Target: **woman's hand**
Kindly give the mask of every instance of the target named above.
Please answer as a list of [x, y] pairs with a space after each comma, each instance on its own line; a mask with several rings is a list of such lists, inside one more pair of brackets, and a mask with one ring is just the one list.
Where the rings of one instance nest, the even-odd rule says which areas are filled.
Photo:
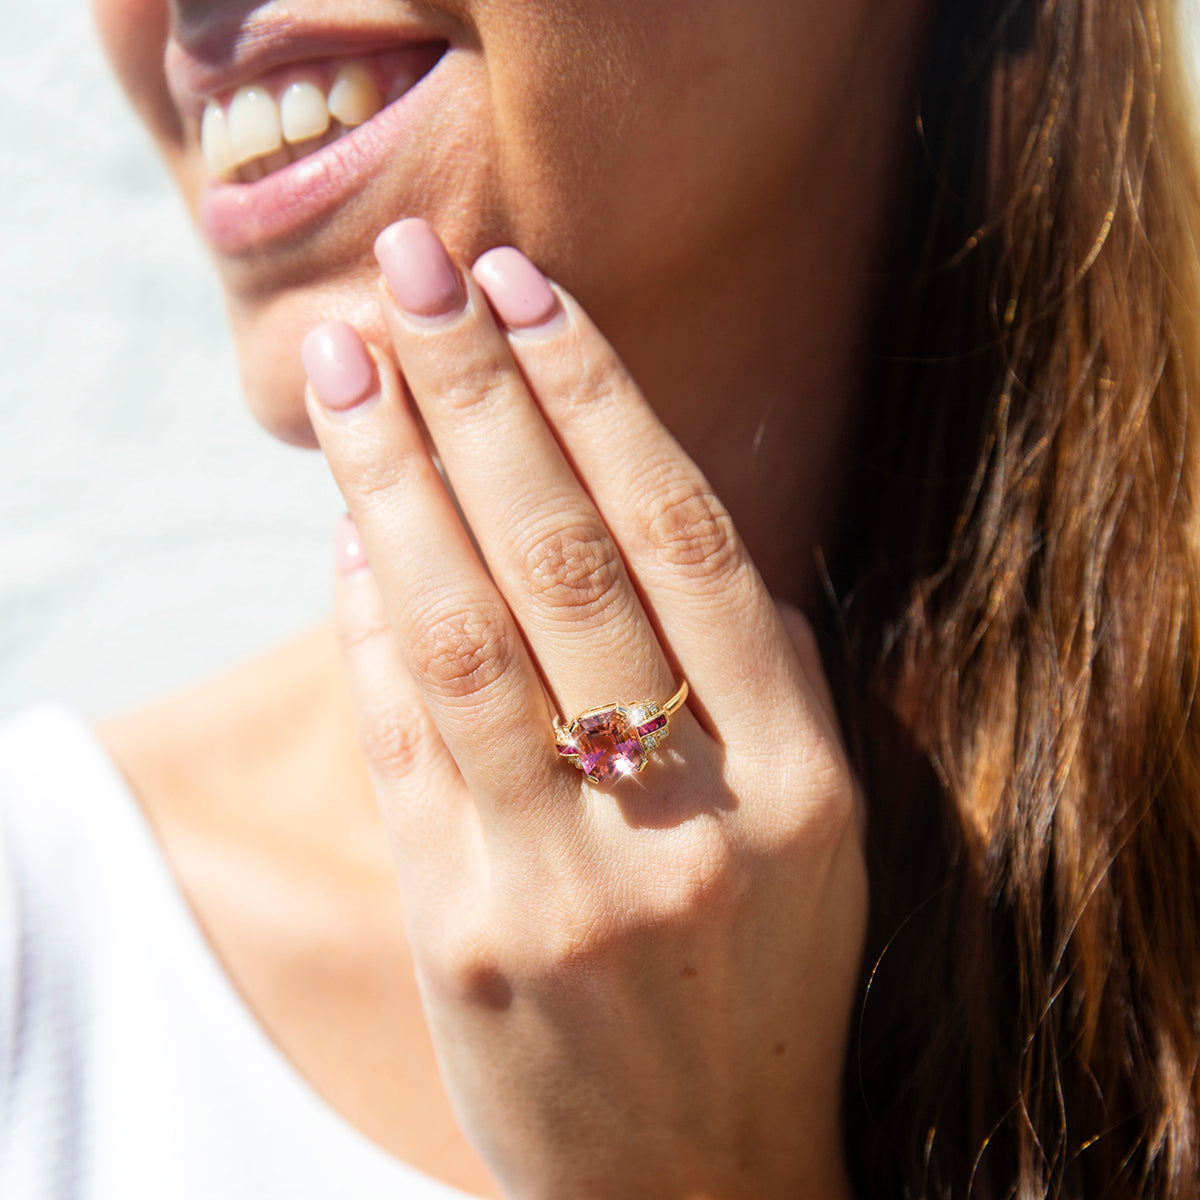
[[[460, 275], [427, 224], [409, 219], [385, 231], [376, 247], [387, 282], [380, 298], [398, 367], [339, 322], [317, 327], [305, 342], [311, 420], [361, 536], [371, 568], [342, 574], [336, 600], [366, 755], [391, 836], [422, 994], [448, 1089], [464, 1129], [510, 1195], [524, 1199], [819, 1196], [846, 1191], [838, 1128], [840, 1080], [868, 903], [858, 806], [811, 633], [798, 613], [777, 609], [705, 479], [664, 428], [586, 314], [513, 249], [493, 251]], [[600, 788], [555, 750], [553, 706], [565, 719], [608, 702], [666, 701], [686, 676], [692, 692], [644, 772]], [[454, 494], [445, 487], [428, 443], [434, 445]]]

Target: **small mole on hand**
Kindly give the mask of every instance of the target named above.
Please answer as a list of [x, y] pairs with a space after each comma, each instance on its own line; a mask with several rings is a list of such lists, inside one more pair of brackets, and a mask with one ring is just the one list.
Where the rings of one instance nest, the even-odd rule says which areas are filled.
[[681, 977], [689, 979], [697, 977], [697, 971], [695, 967], [688, 965], [690, 966], [685, 966], [681, 972]]
[[774, 1046], [773, 1053], [776, 1057], [784, 1055], [786, 1051], [786, 1043], [780, 1042]]
[[465, 989], [465, 997], [471, 1003], [495, 1012], [506, 1011], [512, 1003], [512, 986], [504, 973], [494, 967], [478, 966], [469, 973]]

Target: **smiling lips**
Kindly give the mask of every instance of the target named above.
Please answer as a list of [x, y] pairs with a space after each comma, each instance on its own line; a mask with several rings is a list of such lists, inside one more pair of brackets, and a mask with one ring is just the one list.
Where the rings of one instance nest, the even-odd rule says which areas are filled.
[[257, 70], [247, 61], [218, 69], [178, 42], [167, 48], [167, 70], [173, 94], [199, 140], [208, 179], [198, 198], [198, 223], [213, 250], [230, 257], [253, 256], [317, 229], [325, 218], [369, 192], [397, 153], [410, 155], [414, 137], [428, 125], [447, 86], [433, 81], [452, 57], [448, 40], [386, 34], [389, 45], [368, 44], [363, 36], [269, 28], [253, 41]]
[[345, 135], [409, 91], [435, 62], [441, 48], [424, 46], [398, 51], [387, 51], [341, 60], [296, 64], [274, 71], [238, 89], [222, 103], [220, 96], [208, 99], [201, 123], [201, 142], [206, 169], [215, 181], [252, 183], [316, 152]]

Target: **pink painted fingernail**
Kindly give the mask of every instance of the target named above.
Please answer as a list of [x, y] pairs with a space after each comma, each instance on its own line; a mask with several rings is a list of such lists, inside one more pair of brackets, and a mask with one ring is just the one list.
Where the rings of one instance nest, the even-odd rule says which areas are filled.
[[376, 393], [378, 388], [375, 366], [362, 340], [353, 328], [343, 321], [331, 320], [314, 327], [305, 337], [301, 346], [301, 357], [308, 378], [319, 399], [329, 408], [336, 411], [348, 410]]
[[375, 243], [375, 254], [392, 293], [400, 307], [414, 315], [426, 317], [451, 315], [461, 310], [465, 302], [465, 293], [457, 271], [433, 228], [421, 218], [408, 218], [392, 224], [380, 234]]
[[335, 559], [338, 570], [343, 576], [347, 576], [368, 565], [364, 550], [355, 525], [349, 514], [344, 514], [338, 521], [335, 527], [334, 542]]
[[488, 251], [474, 264], [473, 273], [501, 318], [512, 329], [533, 328], [544, 324], [552, 318], [559, 309], [557, 297], [542, 273], [523, 253], [511, 246], [502, 246]]

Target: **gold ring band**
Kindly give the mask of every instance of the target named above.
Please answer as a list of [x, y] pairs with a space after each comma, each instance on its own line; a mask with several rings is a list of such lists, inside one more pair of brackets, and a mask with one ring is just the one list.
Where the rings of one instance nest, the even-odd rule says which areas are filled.
[[632, 705], [611, 703], [587, 710], [565, 725], [556, 719], [554, 725], [555, 742], [559, 755], [570, 760], [594, 783], [605, 784], [620, 778], [640, 773], [646, 765], [648, 754], [669, 736], [670, 719], [686, 702], [690, 687], [685, 678], [675, 693], [666, 702], [647, 701]]

